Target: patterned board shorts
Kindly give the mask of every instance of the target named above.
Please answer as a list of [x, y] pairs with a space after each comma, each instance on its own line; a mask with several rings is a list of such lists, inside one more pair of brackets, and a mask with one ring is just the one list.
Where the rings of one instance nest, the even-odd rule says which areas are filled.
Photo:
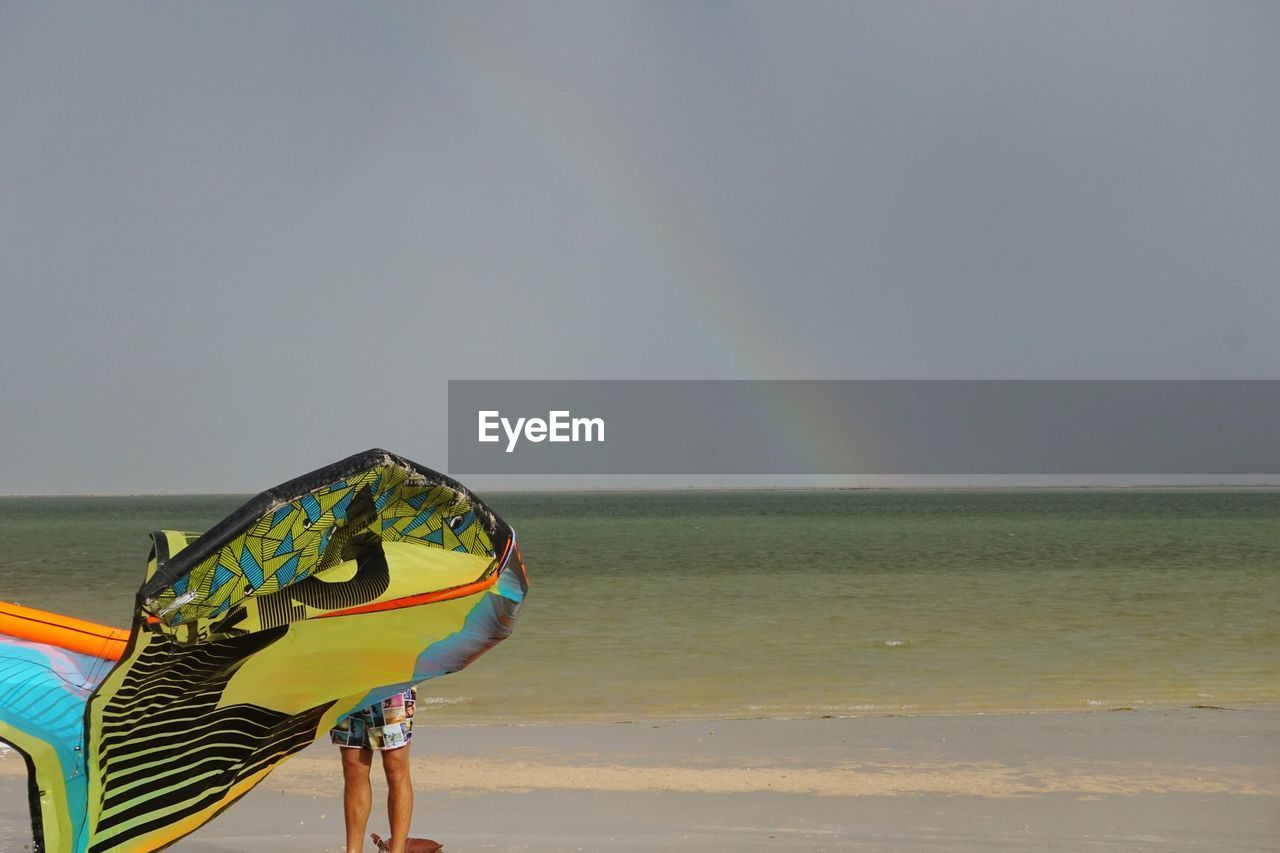
[[349, 715], [330, 731], [331, 741], [341, 748], [360, 748], [376, 750], [392, 750], [408, 745], [412, 737], [412, 728], [416, 695], [416, 687], [407, 691], [395, 694], [381, 702], [354, 712]]

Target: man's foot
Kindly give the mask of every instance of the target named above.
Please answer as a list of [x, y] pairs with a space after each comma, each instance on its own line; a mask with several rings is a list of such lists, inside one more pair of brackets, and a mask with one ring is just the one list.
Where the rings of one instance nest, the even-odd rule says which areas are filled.
[[[409, 837], [405, 849], [407, 853], [439, 853], [443, 850], [443, 846], [437, 842], [429, 839]], [[387, 851], [391, 850], [390, 841], [382, 839], [378, 834], [372, 833], [371, 838], [378, 850]]]

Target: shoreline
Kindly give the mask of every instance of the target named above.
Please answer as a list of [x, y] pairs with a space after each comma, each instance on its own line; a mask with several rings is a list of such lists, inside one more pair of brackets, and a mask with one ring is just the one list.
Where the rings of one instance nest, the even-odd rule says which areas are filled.
[[823, 713], [767, 714], [735, 713], [682, 716], [664, 715], [621, 717], [613, 716], [589, 717], [542, 717], [532, 716], [520, 719], [476, 716], [470, 719], [453, 719], [431, 710], [420, 711], [421, 723], [434, 728], [488, 728], [546, 726], [664, 725], [727, 722], [790, 722], [895, 718], [922, 718], [1011, 717], [1132, 713], [1169, 713], [1182, 711], [1269, 712], [1280, 714], [1280, 702], [1268, 700], [1230, 701], [1223, 705], [1211, 704], [1159, 703], [1111, 706], [1107, 704], [1090, 707], [1001, 708], [957, 709], [901, 708], [866, 709], [848, 713]]
[[[449, 853], [485, 850], [834, 850], [976, 851], [1042, 849], [1270, 851], [1280, 830], [1280, 707], [1186, 708], [1126, 712], [1068, 711], [1021, 714], [881, 715], [837, 718], [704, 720], [479, 725], [421, 722], [415, 733], [412, 761], [417, 800], [413, 834], [441, 840]], [[172, 849], [200, 853], [257, 849], [341, 849], [341, 775], [333, 747], [321, 741], [281, 766], [243, 800]], [[20, 836], [25, 809], [23, 763], [12, 753], [0, 759], [0, 844]], [[385, 818], [378, 816], [385, 787], [375, 766], [375, 813], [369, 829], [385, 834]]]

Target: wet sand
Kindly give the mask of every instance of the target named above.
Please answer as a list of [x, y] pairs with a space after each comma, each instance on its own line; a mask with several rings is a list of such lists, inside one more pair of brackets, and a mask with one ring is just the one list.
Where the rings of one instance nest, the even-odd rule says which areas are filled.
[[[1280, 834], [1280, 708], [1188, 709], [1002, 715], [862, 717], [837, 719], [545, 724], [521, 726], [431, 726], [427, 714], [415, 734], [413, 769], [417, 797], [413, 833], [443, 841], [447, 851], [807, 850], [866, 851], [1115, 850], [1276, 851]], [[229, 811], [170, 849], [184, 852], [342, 849], [341, 779], [334, 747], [319, 743], [284, 765]], [[10, 849], [25, 827], [24, 765], [12, 753], [0, 760], [0, 849]], [[369, 829], [385, 834], [380, 784]]]

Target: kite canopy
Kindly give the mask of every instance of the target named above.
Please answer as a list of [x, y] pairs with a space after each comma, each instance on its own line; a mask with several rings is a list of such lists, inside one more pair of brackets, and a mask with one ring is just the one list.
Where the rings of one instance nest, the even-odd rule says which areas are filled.
[[458, 482], [385, 451], [371, 449], [260, 494], [203, 535], [157, 531], [127, 643], [70, 649], [51, 636], [33, 637], [0, 620], [0, 738], [16, 746], [28, 761], [36, 849], [76, 851], [155, 850], [194, 830], [256, 785], [274, 766], [304, 748], [349, 713], [413, 684], [461, 669], [510, 633], [528, 585], [512, 529]]

